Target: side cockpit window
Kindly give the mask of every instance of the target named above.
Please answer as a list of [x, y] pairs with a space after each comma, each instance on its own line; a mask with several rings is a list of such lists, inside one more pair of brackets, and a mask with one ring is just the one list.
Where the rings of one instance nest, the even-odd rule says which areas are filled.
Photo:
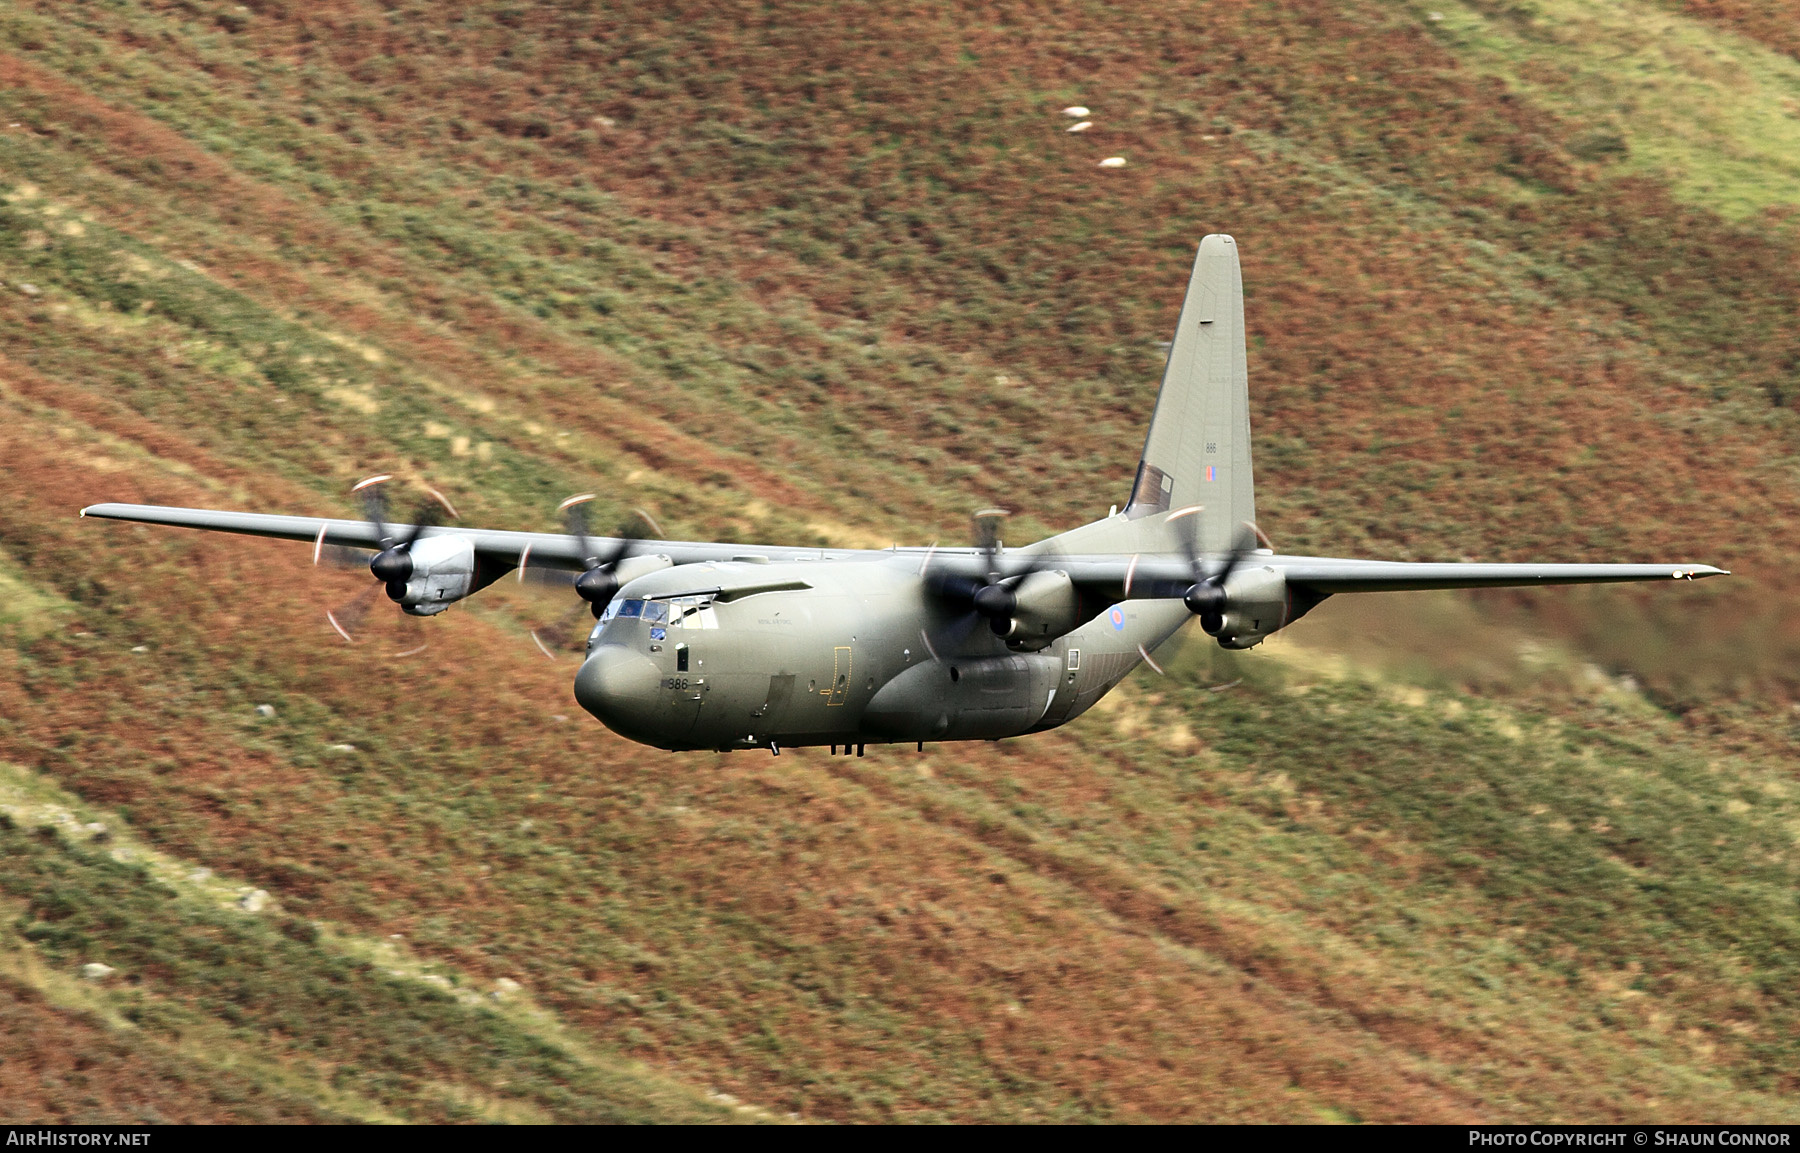
[[694, 630], [719, 628], [717, 618], [711, 597], [682, 597], [673, 600], [668, 604], [670, 627]]

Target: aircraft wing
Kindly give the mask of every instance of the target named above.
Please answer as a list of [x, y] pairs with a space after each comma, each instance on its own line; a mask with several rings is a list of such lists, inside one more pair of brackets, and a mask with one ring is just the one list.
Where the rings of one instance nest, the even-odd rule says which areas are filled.
[[1690, 580], [1730, 573], [1712, 566], [1687, 563], [1659, 564], [1511, 564], [1360, 561], [1305, 558], [1279, 558], [1286, 562], [1278, 565], [1289, 583], [1327, 593], [1506, 587], [1669, 580]]
[[[1240, 571], [1268, 566], [1281, 572], [1290, 586], [1328, 595], [1341, 593], [1683, 580], [1730, 574], [1716, 567], [1685, 562], [1657, 564], [1518, 564], [1399, 562], [1285, 556], [1258, 552], [1243, 559]], [[1046, 566], [1067, 571], [1076, 584], [1106, 596], [1153, 599], [1179, 596], [1194, 579], [1192, 568], [1184, 561], [1166, 557], [1107, 557], [1063, 557], [1048, 561]]]
[[[1328, 595], [1336, 593], [1694, 579], [1726, 574], [1725, 570], [1698, 564], [1509, 564], [1400, 562], [1285, 556], [1258, 552], [1243, 559], [1244, 568], [1268, 566], [1282, 570], [1289, 584]], [[97, 504], [81, 510], [82, 516], [370, 549], [382, 547], [375, 526], [366, 521], [130, 504]], [[656, 540], [638, 543], [641, 549], [667, 555], [678, 565], [753, 556], [773, 561], [919, 556], [932, 571], [984, 575], [989, 561], [976, 549], [933, 549], [865, 550]], [[1047, 567], [1066, 570], [1077, 585], [1106, 598], [1178, 596], [1194, 578], [1187, 562], [1173, 557], [1112, 555], [1052, 557], [1036, 556]], [[477, 552], [491, 562], [515, 566], [528, 551], [532, 565], [578, 571], [587, 567], [578, 541], [566, 534], [451, 527], [426, 527], [421, 536], [453, 535], [471, 540]], [[601, 552], [619, 541], [590, 536], [589, 548]], [[408, 535], [411, 526], [396, 523], [385, 526], [393, 538]], [[1025, 559], [1027, 551], [1005, 550], [1004, 560]]]
[[[82, 516], [370, 549], [382, 548], [375, 526], [366, 521], [130, 504], [97, 504], [81, 510]], [[515, 567], [528, 549], [530, 566], [581, 571], [587, 567], [579, 542], [568, 534], [524, 532], [455, 527], [428, 527], [421, 536], [454, 536], [471, 540], [478, 555], [492, 563]], [[675, 564], [724, 561], [749, 555], [774, 561], [865, 555], [859, 550], [749, 546], [741, 544], [653, 540], [638, 542], [638, 551], [668, 555]], [[621, 543], [614, 538], [588, 537], [589, 551], [604, 552]], [[387, 524], [391, 539], [410, 535], [411, 525]]]

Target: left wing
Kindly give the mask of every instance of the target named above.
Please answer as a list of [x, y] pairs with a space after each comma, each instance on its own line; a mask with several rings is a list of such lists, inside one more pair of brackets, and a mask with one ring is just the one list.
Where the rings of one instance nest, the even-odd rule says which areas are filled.
[[[1326, 595], [1341, 593], [1683, 580], [1730, 574], [1713, 566], [1683, 562], [1659, 564], [1518, 564], [1398, 562], [1287, 556], [1258, 551], [1243, 558], [1239, 572], [1267, 568], [1278, 572], [1290, 586]], [[1163, 556], [1151, 557], [1057, 557], [1046, 566], [1067, 571], [1078, 587], [1123, 599], [1155, 599], [1176, 596], [1194, 580], [1193, 568], [1184, 560]]]
[[[82, 516], [369, 549], [384, 547], [375, 525], [365, 521], [129, 504], [97, 504], [81, 510]], [[428, 526], [419, 534], [421, 539], [447, 535], [469, 540], [479, 556], [494, 566], [517, 566], [528, 550], [531, 565], [580, 572], [589, 566], [579, 540], [567, 534]], [[739, 544], [656, 540], [639, 542], [642, 551], [667, 555], [675, 565], [750, 556], [775, 561], [865, 555], [864, 550], [747, 546]], [[588, 537], [589, 551], [603, 551], [624, 543], [612, 538]], [[412, 525], [388, 524], [392, 539], [410, 534]]]
[[1275, 563], [1290, 584], [1329, 594], [1359, 592], [1508, 587], [1697, 579], [1730, 573], [1712, 566], [1687, 563], [1659, 564], [1502, 564], [1476, 563], [1392, 562], [1312, 558], [1270, 557], [1264, 563]]

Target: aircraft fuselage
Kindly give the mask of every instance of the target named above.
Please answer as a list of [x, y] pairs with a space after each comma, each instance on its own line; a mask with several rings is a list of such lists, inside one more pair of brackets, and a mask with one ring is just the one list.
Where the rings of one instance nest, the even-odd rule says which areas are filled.
[[574, 690], [580, 704], [621, 736], [668, 750], [729, 749], [1002, 738], [1055, 727], [1081, 714], [1140, 661], [1139, 646], [1155, 647], [1190, 617], [1180, 602], [1131, 601], [1112, 606], [1038, 652], [1012, 652], [979, 617], [947, 611], [929, 594], [917, 554], [859, 562], [729, 563], [685, 565], [644, 576], [622, 588], [594, 630]]

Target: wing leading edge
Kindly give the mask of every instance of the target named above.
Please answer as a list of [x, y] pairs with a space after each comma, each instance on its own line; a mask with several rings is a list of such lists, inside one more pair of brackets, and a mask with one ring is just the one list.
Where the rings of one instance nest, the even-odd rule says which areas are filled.
[[[1266, 566], [1282, 573], [1288, 584], [1328, 595], [1341, 593], [1700, 579], [1729, 573], [1713, 566], [1688, 563], [1650, 564], [1511, 564], [1400, 562], [1286, 556], [1258, 553], [1245, 560], [1247, 570]], [[371, 549], [382, 547], [375, 527], [366, 521], [130, 504], [97, 504], [82, 510], [81, 516]], [[1104, 596], [1144, 596], [1154, 587], [1179, 583], [1193, 571], [1184, 560], [1162, 556], [1106, 555], [1056, 557], [1047, 566], [1066, 571], [1076, 584]], [[470, 539], [478, 552], [497, 562], [516, 564], [528, 548], [532, 564], [580, 571], [587, 565], [576, 540], [565, 534], [445, 527], [424, 529], [424, 536], [453, 535]], [[773, 561], [894, 555], [888, 551], [829, 549], [660, 540], [644, 544], [679, 564], [727, 560], [748, 554]], [[930, 562], [934, 571], [983, 572], [987, 562], [975, 549], [898, 549], [898, 554], [936, 553]], [[1025, 550], [1006, 550], [1006, 555], [1026, 555]], [[408, 526], [389, 525], [390, 530], [404, 531]], [[605, 540], [590, 538], [590, 547]]]
[[1271, 558], [1290, 584], [1330, 593], [1509, 587], [1695, 579], [1730, 574], [1714, 566], [1686, 563], [1662, 564], [1511, 564], [1354, 561], [1311, 558]]
[[[81, 516], [377, 550], [383, 546], [375, 527], [366, 521], [130, 504], [98, 504], [82, 509]], [[589, 566], [577, 540], [566, 534], [429, 526], [420, 537], [454, 536], [471, 540], [478, 555], [504, 565], [517, 565], [528, 549], [531, 566], [581, 571]], [[824, 551], [832, 555], [855, 555], [857, 550], [776, 548], [735, 544], [654, 540], [642, 542], [642, 551], [668, 555], [675, 564], [729, 560], [749, 553], [775, 561], [817, 557]], [[604, 550], [620, 541], [592, 536], [587, 541], [590, 550]], [[390, 535], [403, 536], [411, 529], [406, 524], [388, 524]]]

